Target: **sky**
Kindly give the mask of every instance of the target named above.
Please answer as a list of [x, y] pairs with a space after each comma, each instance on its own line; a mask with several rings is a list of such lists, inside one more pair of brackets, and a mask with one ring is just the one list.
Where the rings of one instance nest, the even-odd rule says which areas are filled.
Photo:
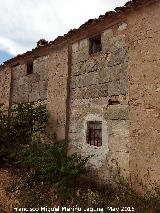
[[86, 21], [91, 18], [98, 18], [99, 15], [102, 15], [118, 6], [123, 6], [128, 0], [4, 0], [0, 0], [0, 41], [0, 64], [6, 60], [12, 57], [30, 50], [36, 46], [36, 42], [42, 38], [44, 38], [49, 41], [54, 39], [58, 36], [62, 35], [66, 33], [71, 29], [77, 28]]

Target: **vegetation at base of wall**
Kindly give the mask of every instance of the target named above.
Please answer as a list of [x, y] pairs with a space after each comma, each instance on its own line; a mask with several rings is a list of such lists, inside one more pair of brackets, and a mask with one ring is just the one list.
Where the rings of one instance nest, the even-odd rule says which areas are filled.
[[129, 183], [130, 181], [122, 176], [121, 171], [117, 163], [117, 168], [114, 173], [113, 178], [116, 187], [114, 191], [118, 199], [116, 201], [116, 205], [122, 206], [123, 203], [125, 207], [127, 205], [135, 207], [136, 210], [140, 212], [151, 212], [158, 213], [160, 208], [160, 187], [158, 186], [152, 185], [149, 190], [149, 188], [142, 184], [142, 180], [140, 183], [137, 179], [137, 184], [143, 193], [139, 193], [133, 189], [133, 188]]
[[[34, 187], [39, 188], [47, 192], [43, 187], [44, 184], [45, 188], [53, 185], [62, 196], [68, 196], [72, 191], [74, 187], [76, 179], [79, 175], [87, 173], [86, 164], [90, 157], [83, 158], [79, 155], [75, 153], [68, 155], [68, 142], [64, 140], [64, 141], [54, 141], [50, 138], [46, 141], [50, 141], [50, 143], [42, 143], [42, 134], [44, 134], [47, 120], [47, 114], [45, 106], [41, 103], [35, 105], [32, 103], [27, 103], [25, 104], [20, 104], [11, 109], [9, 112], [4, 111], [1, 105], [0, 112], [0, 135], [1, 133], [0, 142], [0, 166], [10, 166], [24, 175], [21, 176], [20, 192], [23, 192], [23, 188], [29, 193], [33, 192]], [[33, 197], [31, 195], [28, 199], [29, 204], [36, 202], [37, 199], [30, 199]], [[34, 192], [33, 195], [37, 196], [38, 200], [41, 196]]]
[[20, 202], [22, 206], [32, 207], [45, 205], [49, 205], [53, 199], [54, 195], [58, 195], [64, 199], [71, 196], [73, 192], [76, 185], [76, 179], [80, 176], [78, 175], [86, 174], [87, 170], [86, 167], [86, 163], [89, 157], [85, 158], [81, 158], [78, 154], [67, 155], [67, 145], [66, 141], [60, 141], [53, 144], [34, 144], [27, 149], [24, 154], [21, 163], [20, 161], [21, 168], [17, 167], [19, 171], [16, 170], [16, 178], [8, 188], [7, 191], [14, 194], [16, 191], [16, 196]]
[[55, 144], [34, 144], [28, 148], [24, 154], [24, 160], [22, 161], [22, 165], [28, 168], [32, 168], [32, 172], [28, 179], [25, 180], [26, 183], [28, 187], [32, 187], [36, 182], [37, 184], [42, 183], [48, 185], [54, 185], [58, 190], [61, 194], [62, 196], [66, 196], [71, 193], [73, 188], [74, 188], [76, 179], [79, 175], [85, 174], [87, 173], [86, 164], [88, 160], [90, 157], [83, 158], [79, 155], [75, 153], [70, 155], [67, 154], [68, 143], [64, 140], [65, 141], [58, 141], [53, 143]]
[[[6, 191], [8, 195], [14, 200], [13, 207], [37, 207], [46, 206], [51, 207], [60, 205], [69, 207], [70, 206], [78, 206], [82, 208], [103, 208], [105, 212], [111, 212], [108, 207], [118, 208], [125, 207], [134, 207], [136, 212], [159, 212], [160, 206], [160, 191], [158, 187], [146, 192], [144, 196], [140, 195], [132, 189], [125, 178], [124, 179], [117, 164], [117, 169], [113, 176], [112, 183], [96, 184], [94, 180], [88, 179], [89, 184], [87, 184], [86, 175], [88, 171], [86, 165], [90, 157], [84, 158], [75, 153], [71, 155], [67, 155], [68, 147], [68, 143], [65, 141], [58, 141], [49, 139], [50, 143], [42, 143], [42, 132], [44, 135], [47, 119], [47, 114], [45, 106], [41, 103], [36, 106], [30, 103], [28, 104], [21, 104], [16, 106], [8, 113], [0, 108], [0, 166], [9, 166], [12, 176], [12, 180]], [[91, 182], [95, 183], [92, 186]]]
[[13, 107], [8, 111], [3, 110], [3, 105], [0, 105], [0, 166], [9, 165], [15, 164], [18, 159], [19, 159], [21, 150], [23, 147], [28, 146], [35, 140], [39, 140], [40, 134], [44, 131], [47, 119], [47, 116], [46, 109], [45, 105], [40, 102], [36, 105], [32, 104], [34, 103], [19, 104]]
[[25, 206], [26, 207], [37, 207], [46, 206], [50, 207], [61, 206], [65, 206], [69, 207], [76, 206], [86, 209], [87, 208], [103, 208], [105, 213], [112, 211], [107, 207], [112, 207], [114, 212], [114, 209], [126, 207], [134, 208], [134, 212], [153, 213], [159, 213], [160, 205], [160, 193], [157, 189], [156, 193], [152, 190], [148, 191], [145, 195], [141, 195], [136, 192], [131, 188], [126, 179], [124, 179], [118, 172], [114, 176], [114, 185], [108, 183], [100, 185], [88, 186], [85, 181], [82, 177], [82, 185], [76, 184], [72, 184], [72, 192], [68, 197], [62, 195], [59, 190], [53, 182], [47, 181], [41, 181], [43, 180], [33, 178], [33, 173], [26, 173], [26, 177], [20, 170], [16, 177], [7, 190], [11, 195], [18, 199], [20, 203], [15, 205], [17, 207]]

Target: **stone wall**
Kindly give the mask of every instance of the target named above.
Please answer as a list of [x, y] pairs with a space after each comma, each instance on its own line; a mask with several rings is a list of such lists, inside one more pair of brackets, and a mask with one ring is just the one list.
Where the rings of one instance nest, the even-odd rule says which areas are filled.
[[49, 63], [48, 81], [47, 102], [47, 107], [49, 114], [49, 122], [48, 126], [49, 130], [52, 134], [56, 134], [57, 138], [60, 139], [64, 139], [65, 137], [66, 116], [66, 108], [67, 92], [67, 88], [68, 68], [68, 48], [66, 47], [61, 48], [63, 49], [56, 50], [51, 53], [50, 52]]
[[[137, 9], [129, 12], [123, 21], [108, 28], [101, 33], [102, 51], [95, 54], [89, 54], [89, 38], [81, 40], [72, 44], [72, 50], [70, 95], [70, 109], [67, 109], [68, 99], [68, 90], [67, 85], [70, 68], [70, 63], [68, 53], [68, 47], [64, 46], [60, 46], [48, 51], [47, 56], [40, 57], [34, 60], [32, 74], [26, 75], [27, 68], [25, 63], [18, 66], [12, 67], [12, 78], [10, 68], [6, 68], [0, 72], [0, 102], [4, 103], [7, 108], [11, 104], [43, 100], [47, 100], [47, 107], [49, 114], [49, 119], [48, 128], [51, 134], [56, 134], [59, 139], [64, 139], [66, 135], [66, 123], [67, 111], [70, 110], [70, 117], [69, 136], [73, 150], [80, 152], [83, 156], [94, 155], [90, 161], [91, 166], [98, 172], [99, 177], [106, 179], [111, 175], [111, 170], [116, 167], [117, 163], [121, 168], [122, 172], [126, 177], [130, 174], [134, 186], [142, 180], [148, 183], [148, 179], [157, 182], [160, 180], [160, 148], [159, 144], [160, 138], [160, 77], [159, 73], [160, 61], [160, 3], [157, 3]], [[86, 143], [87, 121], [102, 121], [102, 146], [97, 148]], [[102, 26], [99, 25], [99, 33]]]
[[[85, 39], [73, 44], [72, 47], [72, 62], [71, 85], [71, 101], [70, 124], [70, 128], [69, 135], [72, 142], [72, 150], [78, 150], [83, 156], [94, 155], [90, 161], [91, 166], [97, 171], [99, 176], [105, 179], [109, 177], [111, 169], [116, 167], [117, 161], [124, 175], [129, 175], [129, 152], [128, 129], [128, 48], [126, 44], [125, 32], [127, 27], [127, 23], [121, 23], [105, 30], [101, 35], [102, 47], [102, 51], [91, 55], [89, 53], [89, 38]], [[86, 141], [86, 133], [87, 129], [86, 124], [87, 121], [102, 121], [102, 146], [100, 147], [90, 146]], [[117, 104], [112, 105], [112, 101]]]
[[35, 102], [41, 99], [41, 100], [45, 100], [47, 96], [48, 73], [48, 56], [44, 56], [37, 59], [33, 61], [33, 73], [29, 75], [27, 75], [27, 65], [25, 64], [19, 65], [15, 67], [12, 68], [13, 75], [12, 90], [11, 96], [12, 100], [12, 104], [22, 103], [27, 102]]
[[3, 103], [6, 108], [8, 108], [10, 103], [10, 95], [11, 79], [11, 72], [10, 68], [5, 68], [4, 70], [0, 71], [0, 103]]
[[[33, 73], [28, 75], [27, 74], [27, 63], [23, 63], [19, 65], [0, 71], [0, 102], [4, 102], [7, 107], [9, 106], [9, 102], [14, 105], [15, 104], [29, 102], [36, 102], [39, 100], [43, 100], [47, 103], [47, 107], [49, 115], [49, 119], [48, 126], [49, 131], [52, 135], [56, 134], [59, 139], [65, 139], [66, 123], [66, 106], [67, 96], [68, 62], [68, 47], [63, 47], [62, 49], [50, 51], [48, 55], [38, 58], [33, 61]], [[11, 80], [11, 72], [12, 74], [12, 83]]]
[[130, 171], [134, 187], [139, 181], [147, 182], [147, 186], [149, 181], [157, 183], [160, 179], [160, 108], [160, 35], [160, 3], [155, 3], [155, 4], [142, 8], [138, 12], [134, 12], [128, 16], [128, 30], [127, 34], [129, 49], [129, 97], [130, 102], [129, 107], [129, 120], [130, 124], [129, 126], [131, 147], [130, 156]]

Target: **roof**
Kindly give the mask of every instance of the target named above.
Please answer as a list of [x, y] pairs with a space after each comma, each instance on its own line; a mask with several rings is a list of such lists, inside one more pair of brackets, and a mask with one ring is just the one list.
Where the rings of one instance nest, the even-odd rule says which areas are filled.
[[[136, 8], [142, 7], [146, 5], [154, 2], [159, 0], [131, 0], [133, 1], [128, 1], [124, 6], [115, 8], [114, 11], [109, 11], [95, 19], [90, 19], [79, 27], [78, 29], [74, 29], [70, 30], [67, 34], [65, 34], [62, 36], [58, 36], [55, 40], [48, 42], [44, 42], [44, 44], [43, 45], [39, 45], [30, 51], [28, 51], [9, 60], [5, 61], [3, 65], [0, 65], [0, 69], [4, 68], [7, 65], [9, 65], [13, 63], [26, 57], [32, 56], [46, 49], [54, 47], [67, 41], [82, 31], [87, 30], [88, 27], [93, 26], [99, 23], [104, 21], [106, 18], [111, 20], [112, 19], [118, 19], [119, 15], [123, 15], [124, 14], [128, 11], [138, 9]], [[44, 41], [42, 38], [40, 41]]]

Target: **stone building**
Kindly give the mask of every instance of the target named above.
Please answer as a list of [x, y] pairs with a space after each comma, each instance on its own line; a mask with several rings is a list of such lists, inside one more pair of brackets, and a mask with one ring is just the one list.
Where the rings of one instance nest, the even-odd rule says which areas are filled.
[[35, 102], [40, 99], [46, 101], [49, 114], [48, 128], [52, 133], [56, 133], [59, 139], [68, 138], [71, 142], [70, 149], [79, 152], [84, 156], [94, 154], [90, 162], [94, 170], [98, 172], [98, 176], [102, 179], [108, 179], [111, 174], [111, 169], [116, 167], [117, 162], [124, 176], [129, 177], [132, 183], [136, 188], [136, 183], [141, 180], [148, 183], [148, 180], [157, 184], [160, 179], [160, 77], [160, 0], [133, 0], [124, 6], [102, 15], [97, 19], [91, 19], [77, 29], [72, 30], [63, 36], [60, 36], [53, 41], [49, 42], [42, 39], [37, 43], [37, 47], [34, 49], [7, 61], [0, 68], [0, 102], [4, 103], [7, 108], [14, 104], [24, 102]]

